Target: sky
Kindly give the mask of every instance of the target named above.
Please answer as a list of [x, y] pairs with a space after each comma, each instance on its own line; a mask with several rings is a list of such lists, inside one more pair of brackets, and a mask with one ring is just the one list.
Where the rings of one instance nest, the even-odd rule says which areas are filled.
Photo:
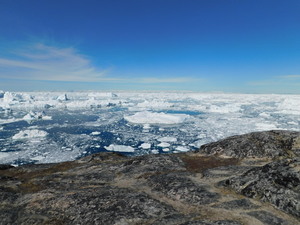
[[0, 90], [9, 91], [43, 91], [128, 90], [181, 91], [247, 93], [300, 94], [300, 0], [84, 0], [53, 0], [49, 1], [33, 0], [0, 0]]

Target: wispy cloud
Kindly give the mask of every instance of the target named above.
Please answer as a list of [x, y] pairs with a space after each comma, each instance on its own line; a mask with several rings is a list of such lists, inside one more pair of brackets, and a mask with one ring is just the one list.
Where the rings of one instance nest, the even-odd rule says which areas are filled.
[[300, 77], [300, 75], [285, 75], [283, 76], [279, 76], [279, 78], [288, 79], [299, 79]]
[[90, 60], [86, 56], [82, 55], [74, 48], [60, 48], [39, 43], [32, 45], [13, 51], [13, 57], [7, 58], [0, 58], [0, 68], [5, 69], [5, 73], [1, 72], [0, 77], [14, 79], [36, 80], [57, 81], [78, 81], [95, 82], [107, 80], [116, 80], [112, 78], [106, 77], [110, 69], [99, 69], [92, 65]]
[[140, 76], [132, 75], [132, 77], [124, 76], [120, 73], [121, 69], [117, 77], [114, 73], [117, 71], [113, 71], [112, 68], [100, 69], [92, 64], [92, 62], [87, 56], [80, 54], [78, 50], [74, 48], [65, 48], [47, 45], [42, 43], [35, 44], [31, 44], [21, 48], [11, 50], [11, 56], [0, 57], [0, 78], [16, 79], [20, 80], [45, 81], [57, 81], [80, 82], [110, 82], [124, 84], [139, 84], [143, 85], [150, 84], [172, 84], [177, 85], [181, 83], [188, 83], [201, 80], [183, 76], [179, 77], [170, 75], [161, 77], [153, 76]]

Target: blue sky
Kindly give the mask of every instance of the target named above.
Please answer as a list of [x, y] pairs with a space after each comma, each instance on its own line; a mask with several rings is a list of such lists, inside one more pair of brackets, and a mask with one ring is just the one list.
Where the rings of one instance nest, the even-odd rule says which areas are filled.
[[78, 90], [185, 90], [205, 92], [278, 93], [300, 93], [300, 0], [294, 0], [94, 0], [77, 1], [55, 0], [48, 1], [34, 0], [0, 0], [0, 89], [9, 91]]

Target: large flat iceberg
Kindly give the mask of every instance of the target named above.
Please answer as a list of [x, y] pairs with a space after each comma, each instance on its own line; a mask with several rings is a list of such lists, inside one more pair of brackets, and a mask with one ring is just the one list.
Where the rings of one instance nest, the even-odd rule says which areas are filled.
[[143, 112], [138, 112], [133, 115], [129, 116], [123, 116], [125, 117], [123, 118], [132, 123], [151, 124], [175, 124], [184, 122], [185, 120], [189, 118], [189, 115], [183, 114], [167, 114], [162, 112], [158, 113], [157, 112], [141, 111]]

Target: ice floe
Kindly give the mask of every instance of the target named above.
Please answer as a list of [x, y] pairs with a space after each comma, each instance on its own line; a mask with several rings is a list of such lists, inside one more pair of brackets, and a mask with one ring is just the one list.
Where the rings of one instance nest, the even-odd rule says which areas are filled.
[[143, 143], [139, 146], [143, 149], [150, 149], [151, 148], [151, 144], [149, 143]]
[[163, 142], [157, 145], [159, 147], [165, 148], [170, 146], [170, 144], [166, 142]]
[[129, 146], [121, 145], [110, 144], [112, 145], [106, 146], [105, 145], [105, 149], [109, 151], [122, 152], [133, 152], [135, 151], [133, 147]]
[[190, 149], [184, 146], [179, 146], [174, 149], [181, 152], [186, 152], [190, 150]]

